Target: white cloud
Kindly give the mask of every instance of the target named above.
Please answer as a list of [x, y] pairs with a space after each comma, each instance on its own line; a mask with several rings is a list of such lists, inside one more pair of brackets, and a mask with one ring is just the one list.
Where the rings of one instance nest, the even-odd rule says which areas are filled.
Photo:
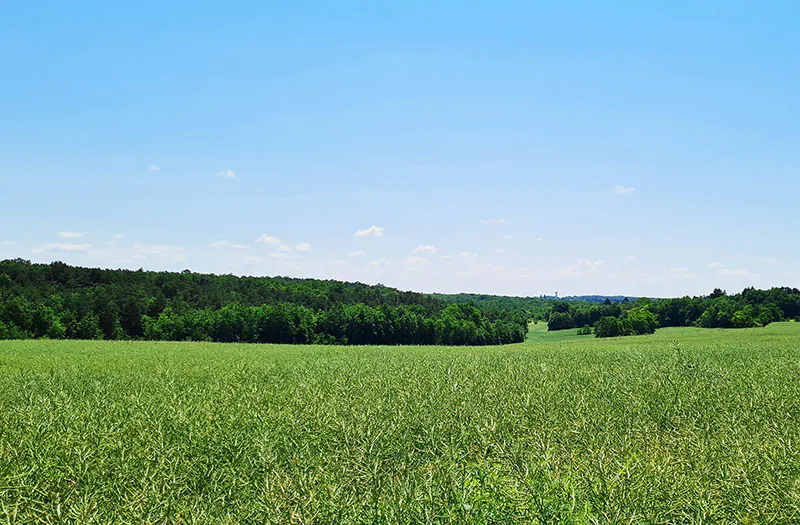
[[426, 265], [430, 264], [430, 261], [423, 257], [417, 256], [411, 256], [406, 258], [406, 261], [414, 265]]
[[57, 243], [55, 244], [49, 244], [45, 245], [44, 251], [47, 252], [71, 253], [82, 252], [86, 252], [91, 248], [91, 244], [81, 244], [63, 243], [59, 244]]
[[114, 240], [120, 240], [125, 238], [124, 234], [120, 233], [114, 233], [111, 238]]
[[544, 240], [543, 238], [539, 237], [538, 236], [535, 240], [535, 242], [543, 242]]
[[418, 245], [411, 253], [418, 254], [433, 254], [437, 253], [437, 249], [431, 245]]
[[139, 260], [143, 260], [147, 259], [147, 256], [145, 255], [139, 254], [135, 254], [131, 256], [132, 259]]
[[462, 251], [459, 255], [466, 258], [469, 257], [477, 257], [477, 254], [467, 251]]
[[152, 165], [147, 169], [151, 172], [155, 172], [160, 171], [160, 169], [159, 167], [155, 165]]
[[764, 257], [759, 260], [762, 262], [768, 264], [777, 264], [778, 260], [776, 258], [768, 257]]
[[562, 278], [575, 277], [586, 274], [595, 272], [605, 265], [605, 260], [594, 260], [584, 259], [574, 264], [563, 267], [556, 272], [556, 278]]
[[244, 258], [244, 263], [249, 264], [257, 264], [263, 262], [264, 260], [263, 258], [251, 256], [249, 256]]
[[720, 268], [724, 267], [724, 264], [720, 262], [716, 261], [718, 262], [713, 262], [708, 264], [707, 267], [710, 268]]
[[365, 255], [366, 252], [363, 250], [358, 250], [350, 252], [349, 251], [348, 256], [349, 258], [353, 258]]
[[360, 230], [355, 233], [355, 237], [364, 237], [368, 236], [379, 237], [383, 237], [385, 229], [374, 225], [364, 230]]
[[282, 252], [278, 252], [276, 253], [272, 253], [271, 252], [270, 257], [275, 258], [282, 258], [286, 257], [287, 254]]
[[366, 266], [373, 269], [385, 268], [391, 264], [391, 260], [384, 257], [368, 262]]
[[746, 269], [740, 268], [738, 269], [722, 269], [717, 272], [717, 274], [725, 276], [738, 277], [757, 278], [760, 276], [758, 273], [754, 273]]
[[223, 241], [218, 241], [210, 244], [209, 246], [213, 248], [216, 247], [225, 247], [237, 249], [245, 249], [249, 246], [245, 245], [232, 243], [226, 240], [221, 240]]
[[300, 252], [309, 252], [311, 249], [311, 245], [308, 243], [300, 243], [296, 245], [295, 249]]
[[235, 178], [235, 172], [229, 169], [224, 170], [216, 173], [217, 176], [227, 178]]
[[291, 248], [289, 246], [285, 245], [280, 245], [278, 249], [283, 252], [290, 252], [291, 250]]
[[454, 257], [451, 255], [443, 255], [442, 254], [441, 259], [446, 260], [452, 259]]
[[696, 278], [696, 274], [692, 273], [690, 269], [685, 267], [681, 267], [677, 268], [673, 268], [669, 270], [669, 279], [685, 280], [692, 279]]
[[636, 258], [634, 256], [630, 255], [627, 256], [623, 259], [628, 262], [632, 261]]
[[505, 239], [512, 239], [512, 235], [511, 234], [507, 234], [502, 237]]
[[69, 239], [73, 239], [82, 237], [85, 234], [83, 233], [63, 231], [58, 233], [58, 236], [64, 238]]
[[255, 241], [258, 243], [267, 245], [272, 244], [278, 244], [281, 242], [279, 238], [265, 234], [263, 234]]
[[3, 241], [2, 245], [3, 244], [5, 246], [14, 246], [18, 243], [15, 241]]
[[635, 187], [629, 186], [631, 187], [627, 187], [620, 185], [615, 185], [613, 189], [614, 192], [620, 195], [626, 195], [631, 194], [637, 191]]
[[483, 224], [501, 224], [505, 222], [505, 218], [491, 218], [479, 221]]
[[[179, 246], [165, 245], [150, 245], [135, 243], [132, 247], [133, 251], [139, 255], [150, 256], [154, 256], [173, 262], [186, 262], [186, 257], [184, 248]], [[136, 258], [136, 254], [132, 257]]]
[[492, 253], [500, 255], [504, 254], [504, 250], [502, 249], [495, 249]]

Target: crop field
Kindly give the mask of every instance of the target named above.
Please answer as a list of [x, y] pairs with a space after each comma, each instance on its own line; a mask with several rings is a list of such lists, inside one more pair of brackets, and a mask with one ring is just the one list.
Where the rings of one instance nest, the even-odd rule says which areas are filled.
[[345, 347], [80, 341], [0, 341], [0, 516], [3, 522], [296, 523], [504, 523], [601, 522], [648, 523], [701, 522], [798, 522], [800, 514], [800, 323], [779, 323], [760, 330], [663, 329], [650, 336], [600, 340], [585, 336], [551, 340], [540, 332], [525, 343], [500, 347]]

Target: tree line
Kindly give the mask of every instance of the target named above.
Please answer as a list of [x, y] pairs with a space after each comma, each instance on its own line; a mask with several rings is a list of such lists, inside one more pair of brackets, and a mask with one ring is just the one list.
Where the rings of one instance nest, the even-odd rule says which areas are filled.
[[709, 296], [689, 297], [669, 299], [651, 299], [641, 298], [634, 301], [624, 300], [618, 304], [607, 300], [599, 305], [583, 302], [558, 301], [551, 305], [548, 317], [548, 330], [557, 330], [581, 328], [582, 333], [593, 333], [598, 337], [607, 337], [653, 333], [657, 327], [693, 326], [707, 328], [745, 328], [765, 326], [771, 323], [793, 319], [800, 320], [800, 289], [784, 287], [765, 290], [747, 288], [738, 294], [730, 295], [720, 289], [715, 289]]
[[0, 261], [0, 339], [18, 339], [23, 338], [198, 341], [269, 343], [465, 345], [505, 344], [524, 341], [527, 331], [527, 317], [524, 312], [477, 306], [473, 303], [448, 303], [433, 297], [386, 287], [326, 280], [199, 274], [186, 270], [181, 273], [100, 269], [75, 267], [62, 263], [34, 264], [24, 259]]

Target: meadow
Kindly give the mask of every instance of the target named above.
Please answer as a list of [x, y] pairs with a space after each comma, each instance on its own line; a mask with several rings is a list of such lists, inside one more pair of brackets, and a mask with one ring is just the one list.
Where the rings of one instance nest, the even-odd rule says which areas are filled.
[[152, 342], [62, 341], [0, 341], [0, 516], [3, 522], [288, 523], [551, 523], [798, 522], [800, 513], [800, 323], [776, 323], [761, 329], [660, 329], [655, 335], [607, 339], [561, 334], [551, 337], [535, 326], [527, 343], [495, 347], [344, 347]]

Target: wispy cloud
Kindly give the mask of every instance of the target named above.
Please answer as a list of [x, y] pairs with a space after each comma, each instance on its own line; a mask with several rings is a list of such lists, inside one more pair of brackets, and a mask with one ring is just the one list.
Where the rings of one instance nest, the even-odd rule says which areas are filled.
[[308, 243], [300, 243], [295, 246], [296, 250], [300, 252], [309, 252], [311, 249], [311, 245]]
[[483, 224], [500, 224], [505, 223], [505, 218], [491, 218], [479, 221]]
[[124, 234], [120, 233], [114, 233], [111, 238], [114, 240], [120, 240], [125, 238]]
[[713, 262], [708, 264], [707, 267], [710, 268], [723, 268], [724, 266], [724, 264], [720, 262], [716, 261], [718, 262]]
[[411, 252], [417, 254], [433, 254], [437, 253], [437, 249], [431, 245], [419, 245]]
[[589, 273], [594, 273], [604, 266], [606, 262], [605, 260], [596, 260], [584, 259], [573, 264], [563, 267], [556, 272], [556, 277], [561, 278], [566, 278], [575, 277]]
[[406, 261], [412, 264], [413, 265], [429, 265], [430, 261], [427, 259], [423, 257], [417, 256], [411, 256], [406, 258]]
[[257, 264], [262, 262], [265, 260], [262, 258], [253, 256], [249, 256], [244, 258], [244, 263], [251, 265]]
[[234, 171], [229, 169], [226, 169], [216, 173], [217, 176], [225, 178], [235, 178], [235, 175], [236, 176]]
[[723, 268], [716, 273], [724, 276], [737, 277], [758, 278], [760, 275], [743, 268], [733, 269]]
[[84, 234], [84, 233], [75, 232], [63, 231], [58, 233], [58, 236], [67, 239], [72, 239], [79, 238], [85, 235]]
[[186, 253], [184, 248], [180, 246], [168, 245], [152, 245], [136, 243], [131, 247], [135, 253], [132, 257], [136, 258], [136, 255], [140, 255], [148, 257], [155, 256], [171, 262], [186, 262]]
[[364, 230], [360, 230], [355, 233], [355, 237], [366, 237], [370, 236], [375, 237], [383, 237], [385, 229], [374, 225]]
[[348, 256], [349, 258], [353, 258], [365, 255], [366, 252], [363, 250], [358, 250], [350, 252], [349, 251]]
[[537, 237], [535, 240], [535, 242], [539, 243], [544, 241], [545, 240], [541, 237]]
[[282, 245], [278, 247], [278, 250], [284, 252], [290, 252], [291, 250], [291, 248], [287, 245]]
[[466, 258], [477, 257], [477, 254], [467, 251], [463, 251], [458, 254], [462, 257]]
[[282, 258], [286, 257], [287, 254], [284, 252], [275, 252], [277, 253], [272, 253], [271, 252], [270, 257], [275, 258]]
[[276, 237], [265, 234], [263, 234], [255, 241], [258, 243], [267, 245], [276, 244], [280, 244], [280, 239]]
[[512, 235], [511, 234], [507, 234], [503, 236], [503, 238], [508, 240], [512, 239]]
[[44, 246], [44, 251], [49, 252], [72, 253], [81, 252], [85, 252], [92, 248], [90, 244], [54, 243], [56, 244], [48, 244]]
[[392, 264], [390, 259], [383, 257], [377, 260], [370, 261], [366, 264], [367, 268], [376, 269], [384, 268]]
[[627, 256], [623, 259], [627, 262], [633, 261], [635, 258], [634, 256], [630, 255]]
[[686, 280], [693, 279], [697, 277], [689, 268], [683, 267], [679, 267], [670, 269], [668, 277], [671, 279], [682, 280]]
[[504, 254], [504, 250], [502, 249], [496, 249], [491, 253], [500, 255]]
[[155, 165], [152, 165], [147, 169], [151, 172], [155, 172], [160, 171], [160, 169], [159, 167]]
[[763, 263], [770, 264], [777, 264], [778, 262], [779, 261], [775, 258], [771, 257], [763, 257], [759, 260]]
[[225, 240], [221, 240], [223, 241], [218, 241], [210, 244], [209, 246], [213, 248], [220, 247], [224, 247], [236, 249], [245, 249], [249, 247], [247, 245], [230, 243], [232, 242]]
[[613, 192], [618, 194], [621, 195], [628, 195], [633, 193], [637, 191], [635, 187], [631, 186], [626, 187], [621, 185], [615, 185], [613, 189]]

